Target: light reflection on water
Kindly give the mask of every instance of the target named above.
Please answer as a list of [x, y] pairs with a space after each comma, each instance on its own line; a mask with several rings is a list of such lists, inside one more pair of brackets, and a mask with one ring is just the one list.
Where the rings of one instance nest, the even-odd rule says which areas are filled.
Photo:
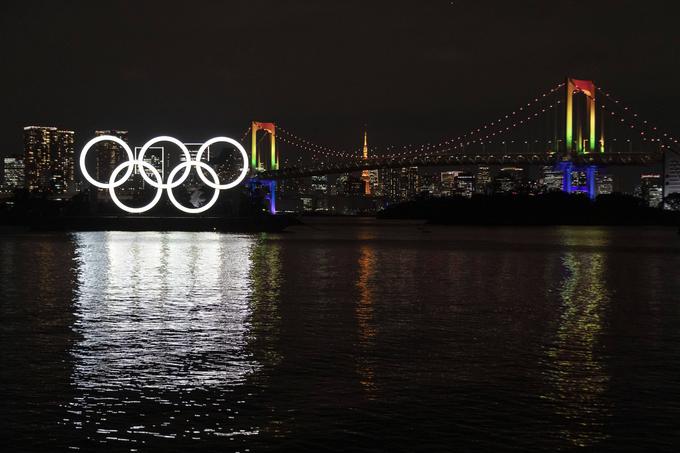
[[359, 274], [357, 285], [359, 292], [359, 296], [356, 311], [356, 316], [359, 330], [358, 335], [361, 352], [358, 356], [358, 361], [357, 368], [361, 378], [360, 383], [372, 399], [375, 395], [375, 379], [373, 367], [371, 363], [371, 359], [372, 349], [374, 345], [374, 338], [377, 334], [373, 318], [373, 288], [374, 284], [372, 280], [378, 266], [375, 250], [370, 246], [365, 245], [360, 247], [360, 255], [357, 263]]
[[[607, 390], [610, 377], [602, 358], [601, 336], [603, 329], [603, 316], [611, 302], [605, 272], [607, 265], [605, 254], [599, 251], [585, 254], [579, 254], [567, 249], [562, 256], [564, 279], [559, 290], [562, 308], [556, 338], [546, 352], [552, 362], [545, 373], [554, 390], [547, 396], [554, 403], [557, 413], [566, 418], [566, 428], [562, 432], [568, 442], [579, 447], [591, 446], [605, 438], [604, 425], [610, 408], [602, 396]], [[562, 242], [567, 246], [577, 244], [596, 248], [600, 250], [608, 245], [608, 237], [603, 230], [584, 231], [564, 229], [561, 236]]]
[[678, 442], [680, 351], [680, 242], [673, 230], [657, 229], [561, 228], [422, 228], [408, 225], [374, 226], [362, 223], [297, 228], [286, 234], [248, 236], [207, 233], [95, 233], [0, 236], [0, 364], [1, 420], [22, 450], [104, 449], [172, 451], [331, 451], [572, 450], [620, 450], [642, 445], [652, 450], [671, 450]]
[[[177, 408], [216, 406], [213, 410], [220, 412], [224, 398], [212, 399], [206, 392], [241, 385], [260, 365], [247, 348], [252, 319], [252, 291], [259, 291], [261, 284], [252, 284], [251, 279], [260, 277], [251, 275], [253, 238], [244, 236], [227, 237], [213, 233], [148, 233], [104, 232], [74, 234], [78, 278], [74, 329], [79, 339], [71, 351], [74, 359], [73, 384], [76, 390], [71, 421], [79, 429], [90, 429], [110, 440], [136, 440], [129, 435], [147, 434], [172, 438], [179, 436], [198, 438], [208, 435], [233, 434], [224, 430], [229, 426], [218, 416], [212, 426], [203, 426], [200, 432], [194, 432], [189, 414], [177, 414]], [[138, 408], [145, 399], [168, 408], [167, 416], [148, 424]], [[187, 395], [180, 402], [174, 401], [176, 393]], [[242, 433], [256, 432], [256, 427], [250, 427]], [[275, 275], [261, 276], [272, 279]]]

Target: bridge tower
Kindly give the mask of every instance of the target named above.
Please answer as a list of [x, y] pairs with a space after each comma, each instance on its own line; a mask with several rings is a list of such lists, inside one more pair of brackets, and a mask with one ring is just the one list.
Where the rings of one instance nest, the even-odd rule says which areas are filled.
[[[252, 192], [266, 188], [265, 200], [269, 203], [269, 210], [271, 214], [276, 214], [276, 180], [272, 179], [261, 179], [257, 177], [257, 173], [264, 170], [279, 170], [279, 156], [276, 144], [276, 123], [252, 121], [251, 125], [252, 140], [251, 143], [251, 160], [250, 165], [253, 176], [250, 180], [249, 185]], [[270, 149], [268, 165], [263, 159], [262, 152], [258, 151], [257, 131], [263, 131], [269, 135]]]
[[278, 170], [279, 166], [279, 158], [276, 147], [276, 124], [269, 122], [261, 122], [253, 121], [251, 125], [252, 138], [251, 155], [251, 170], [255, 171], [265, 169], [265, 167], [261, 154], [258, 150], [257, 143], [257, 132], [261, 130], [269, 134], [270, 142], [270, 149], [269, 170]]
[[[566, 122], [565, 133], [566, 153], [569, 157], [575, 151], [580, 154], [584, 154], [590, 152], [595, 152], [597, 143], [596, 138], [596, 103], [595, 98], [596, 88], [594, 82], [590, 80], [583, 80], [567, 78], [566, 85]], [[578, 114], [578, 109], [574, 109], [574, 95], [580, 93], [586, 95], [586, 111], [588, 135], [588, 147], [585, 146], [583, 137], [584, 123]], [[604, 138], [602, 129], [599, 144], [600, 153], [604, 151]], [[574, 120], [576, 116], [576, 140], [574, 140]]]
[[[600, 131], [600, 137], [599, 144], [596, 140], [596, 88], [593, 81], [567, 78], [566, 83], [565, 116], [566, 120], [565, 129], [565, 160], [559, 166], [563, 173], [563, 191], [571, 193], [577, 190], [587, 192], [590, 198], [594, 199], [596, 195], [596, 189], [595, 180], [598, 167], [591, 165], [585, 168], [578, 168], [568, 161], [574, 153], [581, 154], [594, 153], [598, 147], [600, 152], [604, 152], [604, 132], [601, 126]], [[586, 98], [586, 109], [585, 122], [581, 117], [579, 108], [575, 108], [574, 94], [583, 94]], [[586, 176], [586, 187], [577, 187], [572, 184], [572, 171], [582, 171]], [[587, 146], [585, 145], [584, 134], [586, 128], [588, 133]], [[576, 131], [576, 137], [573, 136]]]

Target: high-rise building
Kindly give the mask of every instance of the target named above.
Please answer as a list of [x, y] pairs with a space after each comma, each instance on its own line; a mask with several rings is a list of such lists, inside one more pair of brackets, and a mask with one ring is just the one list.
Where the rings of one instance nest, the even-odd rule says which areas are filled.
[[541, 183], [542, 187], [545, 192], [552, 192], [561, 191], [563, 188], [563, 172], [550, 166], [543, 166], [542, 171]]
[[[121, 163], [127, 159], [125, 152], [120, 145], [111, 141], [103, 141], [95, 144], [96, 164], [96, 179], [101, 182], [107, 182], [116, 167]], [[96, 136], [109, 135], [117, 137], [127, 143], [128, 141], [128, 132], [120, 130], [99, 130], [94, 132]]]
[[381, 195], [379, 187], [379, 172], [377, 169], [368, 170], [368, 178], [370, 191], [371, 195], [375, 196], [379, 196]]
[[476, 173], [474, 182], [475, 192], [481, 194], [487, 193], [488, 190], [492, 181], [490, 168], [486, 166], [479, 166]]
[[335, 183], [336, 187], [336, 191], [337, 195], [349, 196], [350, 195], [359, 195], [364, 194], [365, 187], [364, 182], [361, 178], [351, 174], [342, 174], [337, 178]]
[[445, 171], [440, 173], [441, 191], [442, 195], [449, 196], [455, 194], [456, 184], [456, 177], [462, 172], [458, 171]]
[[663, 200], [663, 188], [660, 174], [641, 174], [640, 181], [639, 192], [641, 197], [645, 200], [648, 206], [653, 207], [659, 207]]
[[505, 193], [516, 192], [522, 188], [524, 177], [524, 172], [523, 168], [513, 167], [500, 168], [502, 169], [494, 179], [494, 192], [499, 193]]
[[379, 178], [380, 190], [382, 196], [392, 201], [396, 201], [399, 197], [399, 177], [400, 169], [390, 168], [381, 169]]
[[441, 184], [440, 183], [440, 174], [425, 174], [419, 176], [419, 183], [420, 181], [419, 191], [428, 193], [434, 196], [439, 196]]
[[414, 197], [418, 193], [419, 187], [419, 171], [418, 167], [409, 167], [401, 169], [401, 199], [409, 199]]
[[325, 175], [321, 175], [317, 176], [311, 176], [311, 187], [312, 191], [317, 193], [324, 194], [328, 193], [328, 177]]
[[[203, 143], [183, 143], [189, 151], [192, 160], [196, 160], [196, 156], [199, 150]], [[211, 151], [209, 146], [201, 157], [201, 161], [206, 162], [210, 162], [211, 158]], [[186, 162], [186, 157], [182, 152], [179, 158], [180, 162]]]
[[26, 126], [24, 130], [24, 149], [25, 183], [27, 188], [31, 191], [62, 193], [75, 187], [75, 170], [74, 131], [61, 130], [54, 127]]
[[25, 167], [23, 158], [16, 156], [12, 157], [5, 157], [3, 160], [3, 168], [2, 191], [7, 192], [11, 192], [17, 189], [24, 187], [25, 175]]
[[571, 171], [571, 181], [572, 193], [588, 194], [588, 183], [587, 174], [585, 170], [579, 169]]
[[468, 198], [472, 197], [474, 191], [475, 177], [473, 174], [466, 172], [460, 172], [455, 178], [455, 193]]
[[380, 188], [382, 195], [390, 200], [395, 201], [404, 200], [412, 198], [418, 193], [420, 188], [418, 167], [406, 167], [402, 168], [390, 168], [381, 170], [379, 180], [380, 184]]
[[58, 129], [53, 136], [51, 164], [51, 173], [50, 184], [54, 192], [59, 193], [63, 193], [75, 189], [75, 149], [74, 147], [75, 135], [74, 131], [62, 130]]
[[[303, 183], [302, 178], [292, 178], [290, 179], [285, 179], [280, 182], [277, 188], [280, 196], [293, 197], [303, 193]], [[333, 192], [333, 187], [331, 187], [331, 192]], [[334, 192], [337, 194], [337, 191]]]
[[44, 191], [48, 186], [49, 180], [52, 134], [56, 131], [55, 127], [28, 126], [24, 128], [24, 152], [25, 180], [26, 188], [30, 191]]
[[[680, 193], [680, 153], [672, 149], [668, 148], [664, 154], [664, 170], [663, 193], [664, 201], [669, 195], [673, 194]], [[668, 202], [663, 205], [667, 209], [671, 209], [672, 207]]]
[[598, 174], [596, 178], [596, 195], [608, 195], [613, 193], [613, 177], [610, 175], [602, 174]]
[[[144, 154], [143, 161], [148, 163], [158, 171], [162, 181], [165, 180], [165, 149], [161, 146], [150, 146]], [[146, 184], [145, 180], [142, 178], [137, 178], [140, 189], [144, 188]], [[145, 173], [153, 180], [155, 180], [154, 176], [149, 169], [144, 169]], [[138, 157], [142, 147], [135, 147], [134, 150], [135, 158]], [[137, 176], [140, 170], [138, 166], [135, 166], [134, 174]], [[183, 173], [181, 171], [177, 178], [181, 177]]]

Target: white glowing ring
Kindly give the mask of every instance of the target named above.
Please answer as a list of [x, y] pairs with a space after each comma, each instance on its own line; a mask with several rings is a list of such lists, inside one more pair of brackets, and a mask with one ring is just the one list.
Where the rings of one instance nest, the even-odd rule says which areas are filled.
[[[123, 140], [118, 137], [109, 135], [103, 135], [91, 139], [84, 147], [80, 155], [80, 161], [79, 161], [81, 172], [87, 181], [96, 187], [104, 189], [111, 189], [110, 183], [102, 183], [91, 177], [87, 170], [85, 160], [86, 162], [86, 156], [91, 147], [96, 144], [103, 141], [113, 141], [122, 147], [125, 151], [128, 157], [128, 162], [134, 162], [134, 156], [132, 151], [128, 145]], [[116, 186], [120, 185], [131, 176], [134, 169], [134, 165], [129, 165], [128, 170], [122, 178], [120, 183], [116, 182]]]
[[211, 185], [215, 186], [219, 185], [219, 177], [215, 171], [210, 166], [203, 162], [197, 160], [184, 162], [174, 167], [168, 177], [167, 191], [169, 199], [174, 206], [181, 211], [192, 214], [201, 213], [211, 208], [216, 203], [221, 189], [214, 188], [214, 194], [211, 200], [203, 206], [196, 208], [188, 208], [180, 204], [176, 199], [172, 190], [174, 186], [174, 178], [179, 171], [184, 167], [190, 168], [190, 167], [195, 166], [199, 169], [203, 168], [208, 172], [215, 182]]
[[198, 174], [203, 183], [212, 188], [218, 190], [225, 190], [230, 189], [241, 183], [248, 173], [249, 167], [248, 156], [242, 145], [233, 139], [226, 137], [215, 137], [204, 143], [199, 149], [196, 155], [196, 161], [200, 162], [203, 154], [212, 144], [222, 142], [232, 144], [240, 152], [243, 162], [243, 164], [240, 175], [235, 180], [230, 183], [220, 185], [218, 179], [216, 179], [217, 183], [214, 183], [206, 179], [206, 178], [202, 171], [201, 166], [196, 167]]
[[[230, 189], [241, 183], [248, 173], [249, 165], [248, 157], [243, 147], [233, 139], [226, 137], [216, 137], [209, 140], [200, 147], [194, 160], [192, 160], [190, 152], [182, 142], [170, 136], [160, 136], [152, 139], [145, 143], [136, 159], [128, 145], [118, 137], [107, 135], [103, 135], [94, 138], [87, 143], [81, 153], [79, 161], [81, 171], [86, 180], [96, 187], [108, 190], [113, 201], [119, 208], [129, 213], [143, 213], [154, 207], [160, 199], [164, 189], [167, 190], [169, 198], [173, 205], [183, 212], [192, 214], [205, 212], [215, 204], [219, 196], [220, 191]], [[85, 162], [87, 153], [92, 146], [103, 141], [113, 141], [124, 149], [128, 157], [128, 161], [122, 163], [113, 170], [108, 183], [103, 183], [95, 180], [87, 171]], [[201, 161], [202, 156], [209, 146], [219, 142], [228, 143], [236, 147], [242, 156], [243, 166], [240, 175], [233, 181], [227, 184], [220, 184], [219, 177], [215, 171], [207, 164]], [[202, 182], [207, 186], [215, 190], [213, 197], [207, 204], [198, 208], [187, 208], [178, 203], [172, 190], [185, 182], [189, 175], [191, 167], [195, 167]], [[115, 188], [121, 186], [130, 178], [135, 167], [139, 168], [142, 178], [153, 187], [157, 189], [154, 199], [146, 205], [138, 208], [132, 208], [127, 206], [120, 201], [115, 193]], [[184, 154], [186, 161], [176, 166], [170, 173], [166, 183], [163, 183], [163, 177], [154, 166], [143, 160], [146, 152], [153, 144], [165, 141], [178, 145]], [[178, 180], [174, 179], [182, 168], [186, 170]], [[124, 176], [117, 180], [117, 175], [127, 167]], [[146, 174], [145, 169], [149, 169], [153, 175], [153, 179]], [[212, 181], [206, 177], [202, 170], [207, 171]]]
[[[153, 145], [159, 142], [169, 142], [174, 144], [181, 149], [187, 162], [192, 160], [190, 152], [184, 144], [176, 138], [168, 136], [159, 136], [147, 141], [140, 150], [136, 160], [143, 161], [146, 151]], [[154, 181], [143, 171], [141, 173], [143, 179], [153, 187], [164, 189], [168, 187], [174, 188], [182, 184], [189, 176], [191, 170], [191, 166], [187, 166], [185, 172], [178, 181], [174, 182], [172, 186], [168, 184], [161, 184], [159, 185]]]
[[[163, 190], [160, 186], [162, 183], [162, 177], [155, 167], [153, 167], [150, 163], [142, 161], [133, 161], [124, 162], [115, 168], [112, 173], [110, 178], [109, 189], [110, 196], [113, 202], [121, 209], [129, 213], [142, 213], [148, 211], [156, 205], [162, 196]], [[123, 183], [116, 184], [115, 179], [118, 174], [124, 167], [128, 167], [134, 169], [135, 165], [139, 165], [142, 169], [141, 173], [145, 173], [143, 168], [148, 168], [159, 183], [156, 184], [157, 191], [155, 196], [151, 202], [144, 206], [137, 208], [130, 207], [122, 203], [118, 198], [115, 192], [115, 187]]]

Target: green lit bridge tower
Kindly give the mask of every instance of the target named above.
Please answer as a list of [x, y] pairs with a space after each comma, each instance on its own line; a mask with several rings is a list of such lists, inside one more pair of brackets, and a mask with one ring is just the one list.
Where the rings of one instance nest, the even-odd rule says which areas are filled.
[[[565, 98], [565, 152], [563, 161], [558, 165], [563, 173], [563, 191], [570, 193], [575, 191], [587, 192], [590, 198], [594, 199], [596, 195], [596, 187], [595, 180], [597, 172], [597, 166], [591, 165], [581, 168], [576, 167], [571, 163], [571, 158], [580, 155], [598, 152], [604, 152], [604, 131], [601, 125], [600, 130], [600, 140], [596, 141], [596, 88], [593, 81], [567, 78], [565, 85], [566, 89]], [[574, 185], [572, 179], [573, 171], [583, 171], [586, 176], [585, 186]], [[577, 102], [579, 99], [582, 94], [585, 98], [585, 115], [581, 114], [583, 110]]]
[[[264, 196], [269, 205], [268, 208], [271, 215], [276, 213], [276, 179], [263, 179], [258, 176], [262, 171], [275, 171], [279, 169], [279, 157], [278, 150], [276, 146], [276, 123], [252, 121], [251, 125], [251, 153], [250, 160], [251, 178], [249, 184], [251, 192], [260, 191], [266, 192]], [[258, 146], [258, 132], [262, 131], [268, 136], [270, 146], [268, 159], [263, 159], [264, 152]]]

